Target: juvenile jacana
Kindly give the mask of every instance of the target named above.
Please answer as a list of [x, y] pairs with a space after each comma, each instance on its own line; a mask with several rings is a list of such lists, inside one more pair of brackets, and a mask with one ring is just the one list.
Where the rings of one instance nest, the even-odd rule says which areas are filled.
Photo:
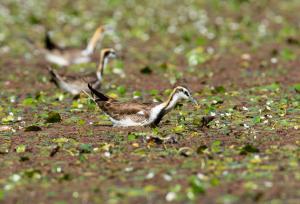
[[180, 86], [176, 87], [166, 101], [161, 103], [149, 103], [127, 102], [120, 102], [111, 98], [100, 92], [94, 89], [91, 84], [87, 84], [92, 94], [93, 100], [97, 103], [99, 107], [110, 119], [114, 126], [120, 126], [124, 127], [135, 126], [157, 126], [163, 117], [174, 108], [177, 103], [182, 99], [189, 100], [197, 105], [197, 102], [192, 96], [190, 92], [187, 88]]
[[110, 32], [111, 28], [103, 26], [101, 26], [97, 28], [85, 49], [75, 48], [70, 47], [62, 48], [52, 41], [48, 32], [46, 32], [45, 41], [45, 48], [46, 48], [43, 52], [47, 61], [53, 64], [55, 64], [62, 67], [64, 66], [68, 66], [74, 64], [87, 63], [91, 61], [92, 59], [92, 54], [93, 54], [97, 44], [102, 40], [105, 34]]
[[55, 83], [57, 87], [73, 95], [78, 95], [82, 91], [89, 91], [88, 87], [86, 85], [87, 82], [91, 84], [91, 85], [94, 89], [98, 89], [100, 88], [103, 76], [103, 71], [105, 68], [108, 62], [108, 60], [116, 57], [116, 53], [114, 49], [108, 48], [107, 49], [103, 49], [100, 54], [100, 58], [99, 62], [98, 67], [95, 73], [86, 74], [82, 76], [60, 75], [54, 70], [50, 67], [48, 67], [49, 72], [51, 79], [51, 81]]

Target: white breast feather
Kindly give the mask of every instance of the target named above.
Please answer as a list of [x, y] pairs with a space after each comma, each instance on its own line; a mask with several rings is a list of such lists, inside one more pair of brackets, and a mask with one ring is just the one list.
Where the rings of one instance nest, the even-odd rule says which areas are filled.
[[60, 56], [52, 54], [47, 54], [46, 57], [47, 60], [52, 63], [56, 64], [60, 66], [68, 66], [69, 64], [69, 62], [64, 58]]
[[144, 111], [142, 110], [136, 113], [139, 115], [145, 115]]
[[[109, 117], [114, 126], [122, 127], [137, 126], [142, 126], [151, 124], [157, 117], [158, 115], [164, 107], [164, 104], [160, 104], [151, 109], [149, 118], [144, 121], [140, 122], [136, 122], [131, 119], [130, 117], [126, 117], [126, 118], [121, 120], [117, 120], [111, 117]], [[144, 111], [140, 110], [137, 114], [141, 115], [145, 115]]]
[[76, 95], [80, 93], [82, 91], [79, 89], [78, 88], [66, 83], [66, 82], [63, 81], [59, 81], [59, 86], [64, 90], [74, 95]]
[[149, 120], [143, 125], [148, 125], [152, 123], [156, 119], [158, 115], [162, 110], [164, 108], [164, 104], [162, 104], [164, 103], [160, 104], [151, 109], [150, 114]]
[[[60, 66], [69, 66], [70, 64], [69, 60], [68, 60], [61, 56], [53, 54], [47, 54], [46, 57], [47, 60], [52, 63], [56, 64]], [[78, 57], [72, 60], [72, 63], [77, 64], [86, 63], [90, 62], [91, 58], [88, 56], [81, 56], [79, 57]]]
[[128, 117], [124, 119], [120, 120], [116, 120], [110, 117], [110, 119], [113, 124], [113, 126], [120, 127], [138, 126], [142, 126], [143, 125], [142, 123], [138, 123], [134, 121]]
[[90, 57], [86, 56], [82, 56], [80, 57], [76, 58], [72, 61], [76, 64], [86, 63], [90, 62]]

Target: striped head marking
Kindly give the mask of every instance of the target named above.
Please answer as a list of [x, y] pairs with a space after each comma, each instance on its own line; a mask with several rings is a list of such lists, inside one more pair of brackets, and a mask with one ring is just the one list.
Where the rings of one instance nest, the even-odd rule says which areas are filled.
[[114, 49], [110, 48], [106, 48], [101, 51], [101, 55], [104, 59], [109, 58], [116, 58], [117, 56], [116, 51]]
[[186, 88], [182, 86], [178, 86], [174, 89], [173, 96], [175, 96], [179, 99], [183, 99], [190, 100], [192, 102], [197, 105], [197, 101], [193, 98], [189, 90]]

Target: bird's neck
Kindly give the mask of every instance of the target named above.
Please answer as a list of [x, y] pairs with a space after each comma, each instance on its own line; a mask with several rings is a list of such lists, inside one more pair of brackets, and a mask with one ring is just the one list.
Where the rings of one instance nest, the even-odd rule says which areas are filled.
[[180, 98], [177, 94], [176, 95], [174, 91], [173, 92], [170, 96], [167, 101], [164, 102], [156, 107], [157, 108], [157, 112], [155, 111], [153, 112], [156, 112], [155, 116], [151, 124], [155, 126], [158, 125], [160, 121], [161, 121], [165, 114], [166, 114], [174, 108]]
[[164, 102], [165, 105], [164, 108], [165, 111], [168, 112], [174, 108], [179, 100], [180, 100], [180, 98], [178, 94], [173, 92], [170, 96], [167, 101]]
[[102, 80], [103, 72], [106, 67], [108, 62], [108, 58], [106, 57], [103, 56], [105, 55], [102, 55], [99, 63], [98, 68], [96, 72], [97, 77], [100, 82]]
[[97, 42], [101, 39], [102, 41], [103, 37], [103, 32], [99, 29], [97, 29], [90, 40], [85, 50], [85, 54], [90, 55], [94, 52]]

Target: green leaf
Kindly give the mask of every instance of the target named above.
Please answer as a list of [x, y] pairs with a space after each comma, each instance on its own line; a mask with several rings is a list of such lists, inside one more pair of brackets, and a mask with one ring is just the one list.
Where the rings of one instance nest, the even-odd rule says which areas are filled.
[[28, 177], [26, 178], [31, 178], [36, 179], [41, 178], [41, 171], [37, 169], [28, 169], [24, 172], [24, 176]]
[[38, 103], [37, 102], [35, 99], [31, 98], [27, 98], [23, 100], [22, 103], [24, 106], [34, 106]]
[[259, 89], [263, 90], [264, 91], [278, 91], [280, 89], [280, 85], [276, 83], [275, 83], [268, 85], [259, 87]]
[[67, 138], [62, 137], [60, 138], [56, 138], [52, 140], [54, 143], [65, 143], [69, 142], [69, 139]]
[[124, 69], [124, 62], [120, 60], [115, 60], [114, 67], [115, 69], [119, 69], [120, 70]]
[[261, 122], [261, 120], [260, 116], [254, 116], [252, 120], [253, 123], [256, 124]]
[[34, 125], [30, 126], [29, 126], [25, 128], [26, 133], [27, 132], [32, 131], [41, 131], [42, 130], [41, 127]]
[[222, 86], [219, 86], [215, 87], [212, 91], [213, 94], [221, 93], [225, 93], [226, 89]]
[[134, 91], [133, 93], [133, 97], [141, 97], [142, 95], [143, 94], [139, 91]]
[[0, 201], [3, 200], [4, 200], [5, 194], [3, 190], [0, 190]]
[[2, 118], [2, 120], [0, 120], [4, 123], [14, 122], [12, 121], [14, 121], [14, 117], [12, 115], [8, 115], [7, 117]]
[[213, 186], [218, 186], [220, 184], [220, 180], [218, 178], [214, 177], [215, 178], [210, 179], [210, 184]]
[[245, 155], [249, 153], [258, 153], [259, 151], [259, 149], [255, 147], [250, 144], [245, 145], [241, 150], [240, 153], [241, 155]]
[[83, 119], [79, 119], [77, 122], [78, 125], [82, 126], [86, 124], [86, 121]]
[[159, 94], [159, 91], [155, 89], [153, 89], [148, 92], [153, 96], [155, 96]]
[[129, 142], [130, 141], [134, 141], [136, 139], [136, 135], [132, 134], [129, 134], [127, 138]]
[[205, 193], [205, 186], [203, 182], [196, 176], [191, 176], [189, 180], [190, 185], [192, 189], [195, 194], [200, 194]]
[[222, 150], [221, 145], [221, 141], [217, 140], [213, 142], [211, 146], [211, 151], [214, 153], [220, 153]]
[[223, 196], [218, 198], [217, 200], [219, 204], [220, 203], [229, 204], [238, 203], [239, 199], [238, 197], [234, 195], [227, 194]]
[[196, 44], [199, 46], [203, 46], [207, 44], [207, 39], [203, 37], [198, 37], [196, 40]]
[[151, 74], [152, 73], [152, 69], [148, 66], [146, 66], [139, 71], [143, 74]]
[[26, 145], [20, 144], [22, 145], [18, 145], [16, 148], [16, 152], [19, 153], [24, 153], [26, 150]]
[[79, 149], [80, 153], [91, 153], [93, 149], [91, 144], [80, 144]]
[[27, 156], [20, 156], [20, 157], [19, 161], [22, 162], [30, 160], [31, 159]]
[[300, 93], [300, 84], [295, 84], [294, 87], [295, 91], [299, 93]]
[[56, 112], [55, 112], [52, 111], [48, 113], [48, 116], [45, 121], [47, 123], [54, 123], [61, 122], [62, 119], [61, 118], [60, 114]]
[[121, 96], [125, 95], [126, 91], [126, 88], [123, 86], [119, 86], [117, 87], [117, 91]]
[[198, 147], [196, 151], [198, 154], [203, 154], [206, 149], [207, 151], [208, 147], [206, 145], [202, 145]]
[[66, 173], [64, 173], [60, 178], [59, 176], [59, 181], [69, 181], [73, 178], [72, 177], [70, 174]]
[[183, 40], [187, 42], [190, 42], [192, 38], [192, 33], [185, 31], [184, 33], [183, 31], [182, 38]]
[[194, 66], [205, 63], [207, 61], [210, 59], [210, 55], [205, 52], [203, 48], [204, 47], [200, 47], [196, 48], [190, 51], [187, 55], [188, 61], [190, 66]]
[[297, 56], [296, 55], [293, 51], [288, 48], [286, 48], [281, 51], [281, 56], [284, 60], [289, 61], [295, 60]]
[[179, 125], [175, 127], [174, 130], [175, 133], [181, 133], [185, 131], [185, 126], [181, 125]]

